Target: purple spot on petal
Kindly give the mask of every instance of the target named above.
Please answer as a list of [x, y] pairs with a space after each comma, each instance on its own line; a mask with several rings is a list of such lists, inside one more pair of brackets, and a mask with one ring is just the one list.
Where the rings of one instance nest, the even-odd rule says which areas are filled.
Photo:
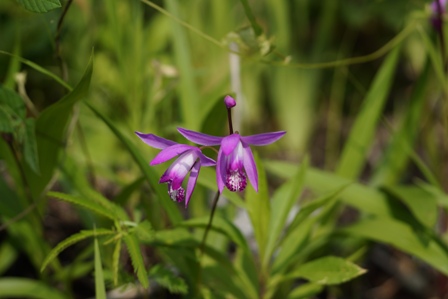
[[247, 184], [247, 177], [244, 171], [237, 169], [239, 170], [228, 170], [226, 176], [225, 180], [225, 184], [228, 189], [233, 192], [237, 192], [242, 191], [246, 188]]
[[168, 193], [171, 199], [179, 203], [184, 201], [185, 199], [185, 191], [183, 187], [179, 187], [178, 189], [173, 189], [171, 183], [172, 182], [168, 182]]

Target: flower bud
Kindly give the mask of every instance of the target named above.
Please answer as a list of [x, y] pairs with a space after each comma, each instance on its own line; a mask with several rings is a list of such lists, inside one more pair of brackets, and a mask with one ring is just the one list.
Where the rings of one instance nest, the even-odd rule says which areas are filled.
[[235, 99], [228, 95], [224, 98], [224, 102], [227, 108], [229, 109], [235, 106], [236, 106], [236, 102]]

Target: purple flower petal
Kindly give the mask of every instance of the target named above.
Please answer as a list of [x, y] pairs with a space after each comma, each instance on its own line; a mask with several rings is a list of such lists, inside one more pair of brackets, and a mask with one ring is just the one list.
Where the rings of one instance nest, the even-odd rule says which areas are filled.
[[249, 136], [241, 137], [242, 141], [248, 144], [258, 146], [262, 146], [270, 144], [276, 141], [282, 137], [286, 132], [284, 131], [281, 131], [277, 132], [273, 132], [254, 135]]
[[181, 186], [183, 181], [188, 173], [191, 169], [198, 158], [198, 153], [192, 149], [181, 154], [170, 166], [161, 177], [160, 182], [171, 182], [172, 189], [176, 190]]
[[180, 134], [181, 134], [187, 139], [195, 143], [206, 146], [211, 146], [220, 145], [222, 138], [222, 137], [213, 136], [193, 131], [182, 128], [179, 127], [178, 130]]
[[201, 166], [205, 166], [203, 167], [210, 166], [214, 166], [216, 165], [216, 161], [206, 156], [201, 152], [199, 155]]
[[232, 134], [223, 138], [221, 143], [221, 147], [223, 151], [224, 155], [228, 156], [229, 154], [233, 152], [233, 151], [240, 141], [240, 135], [236, 133]]
[[217, 162], [216, 167], [216, 176], [218, 188], [218, 189], [221, 194], [223, 190], [225, 185], [226, 171], [226, 163], [224, 153], [222, 152], [222, 148], [220, 148], [218, 154]]
[[244, 158], [243, 160], [245, 171], [250, 181], [256, 192], [258, 192], [258, 175], [256, 165], [251, 149], [248, 144], [243, 144]]
[[187, 208], [189, 202], [192, 194], [195, 188], [196, 183], [199, 173], [200, 169], [200, 165], [201, 166], [199, 161], [196, 161], [191, 169], [190, 177], [189, 177], [187, 186], [185, 204], [185, 208]]
[[150, 163], [150, 165], [156, 165], [167, 161], [173, 158], [178, 155], [179, 155], [189, 150], [194, 151], [200, 151], [197, 148], [189, 145], [180, 144], [176, 144], [162, 150]]
[[176, 142], [159, 137], [153, 134], [146, 134], [139, 132], [135, 132], [136, 135], [144, 142], [150, 146], [159, 149], [163, 149], [170, 146], [177, 144]]

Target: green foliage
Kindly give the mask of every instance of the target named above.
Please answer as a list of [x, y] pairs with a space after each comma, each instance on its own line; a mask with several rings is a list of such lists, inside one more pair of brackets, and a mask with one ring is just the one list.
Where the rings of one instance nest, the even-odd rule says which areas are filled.
[[103, 270], [101, 262], [101, 255], [98, 243], [98, 241], [95, 237], [94, 242], [94, 253], [95, 275], [95, 298], [106, 299], [106, 295], [104, 279]]
[[341, 176], [353, 179], [358, 177], [365, 162], [365, 158], [373, 139], [375, 129], [383, 108], [385, 104], [397, 63], [400, 51], [400, 47], [396, 47], [388, 56], [383, 63], [382, 67], [378, 72], [365, 98], [362, 109], [358, 115], [353, 126], [349, 137], [344, 148], [337, 172]]
[[348, 281], [365, 273], [367, 271], [344, 259], [332, 256], [327, 256], [303, 264], [299, 268], [288, 275], [288, 278], [302, 277], [315, 283], [327, 285], [338, 284]]
[[177, 277], [170, 271], [166, 269], [159, 265], [154, 265], [150, 270], [148, 274], [152, 278], [160, 285], [168, 289], [171, 293], [182, 294], [186, 295], [188, 291], [188, 287], [183, 279]]
[[57, 8], [61, 7], [61, 4], [59, 0], [17, 0], [17, 2], [21, 4], [23, 7], [32, 12], [40, 13], [44, 13], [54, 9]]
[[68, 247], [85, 239], [88, 238], [97, 236], [114, 234], [114, 232], [110, 230], [102, 229], [96, 229], [94, 230], [88, 230], [82, 231], [76, 234], [74, 234], [60, 243], [54, 248], [50, 252], [43, 262], [41, 267], [41, 271], [43, 271], [51, 261], [57, 257], [57, 255]]
[[35, 121], [31, 118], [26, 118], [26, 109], [24, 101], [20, 96], [10, 89], [0, 87], [0, 132], [11, 133], [13, 134], [15, 140], [20, 144], [25, 160], [27, 163], [35, 173], [39, 173], [39, 163], [37, 151], [35, 132]]

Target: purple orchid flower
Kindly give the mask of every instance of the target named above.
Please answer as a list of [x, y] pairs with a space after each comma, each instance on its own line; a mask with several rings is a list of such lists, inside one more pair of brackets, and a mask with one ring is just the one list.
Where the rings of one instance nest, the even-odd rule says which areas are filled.
[[[162, 150], [150, 163], [150, 165], [156, 165], [167, 161], [177, 156], [178, 157], [165, 172], [160, 179], [158, 183], [167, 183], [168, 187], [168, 193], [171, 199], [178, 202], [181, 202], [185, 200], [185, 207], [187, 207], [196, 184], [200, 169], [201, 166], [215, 166], [216, 162], [212, 159], [204, 155], [198, 147], [176, 143], [176, 142], [159, 137], [153, 134], [144, 134], [139, 132], [135, 132], [138, 137], [144, 142], [150, 146]], [[184, 179], [190, 171], [186, 192], [182, 185]]]
[[222, 192], [225, 186], [231, 191], [242, 191], [247, 187], [247, 177], [254, 188], [258, 193], [258, 174], [252, 151], [249, 145], [260, 146], [271, 144], [281, 138], [287, 132], [283, 131], [247, 136], [240, 136], [238, 132], [224, 137], [212, 136], [205, 134], [181, 128], [177, 130], [186, 138], [191, 141], [204, 146], [213, 146], [220, 145], [216, 167], [217, 177], [217, 181], [219, 192]]
[[443, 19], [442, 17], [447, 5], [447, 0], [435, 0], [430, 4], [431, 10], [431, 22], [433, 26], [436, 30], [440, 32], [441, 29], [443, 24]]

